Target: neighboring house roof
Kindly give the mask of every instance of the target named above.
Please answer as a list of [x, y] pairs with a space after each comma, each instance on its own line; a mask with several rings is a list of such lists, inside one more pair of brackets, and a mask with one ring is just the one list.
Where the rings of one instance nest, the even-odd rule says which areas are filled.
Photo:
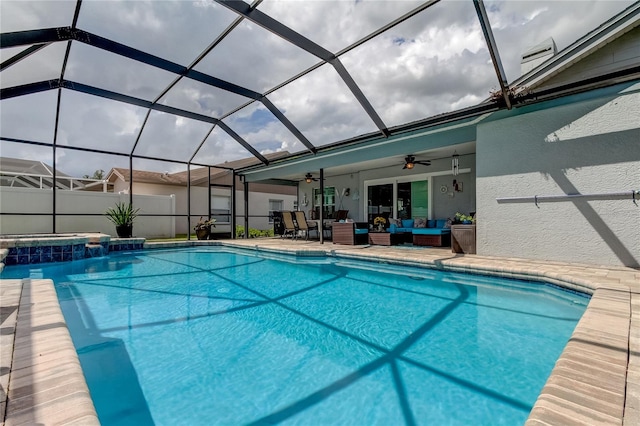
[[[133, 181], [137, 183], [149, 183], [167, 185], [187, 186], [188, 172], [167, 173], [138, 170], [133, 170]], [[236, 169], [258, 164], [260, 160], [254, 157], [250, 157], [213, 165], [211, 169], [211, 177], [212, 181], [229, 175], [231, 169]], [[208, 167], [195, 168], [190, 171], [191, 185], [200, 185], [208, 183]], [[111, 183], [119, 179], [125, 182], [130, 182], [130, 173], [128, 168], [112, 168], [106, 179]], [[290, 152], [282, 151], [263, 155], [269, 160], [274, 160], [279, 158], [288, 156]], [[224, 168], [215, 168], [217, 166]]]
[[[0, 157], [0, 186], [25, 188], [48, 189], [53, 188], [53, 168], [42, 161], [28, 160], [6, 157]], [[83, 189], [85, 184], [83, 182], [64, 173], [56, 169], [56, 188], [63, 189]]]
[[[29, 174], [45, 176], [53, 176], [53, 167], [52, 167], [41, 161], [19, 159], [7, 157], [0, 157], [0, 171], [5, 172], [14, 173]], [[58, 170], [56, 170], [56, 176], [68, 177], [70, 176]]]
[[[181, 177], [175, 177], [171, 174], [167, 173], [154, 172], [138, 170], [133, 170], [133, 181], [139, 183], [151, 183], [155, 184], [178, 185], [182, 186], [186, 185], [186, 180]], [[114, 168], [108, 173], [107, 180], [110, 182], [114, 182], [117, 180], [121, 180], [125, 182], [130, 182], [130, 172], [128, 168]]]
[[[511, 83], [511, 87], [529, 90], [546, 85], [559, 74], [573, 66], [578, 62], [628, 33], [632, 31], [636, 33], [628, 38], [637, 40], [637, 34], [640, 30], [640, 2], [636, 2], [619, 14], [613, 17], [579, 39], [549, 59]], [[583, 73], [574, 73], [571, 77], [574, 82], [590, 77], [601, 76], [602, 72], [610, 73], [628, 68], [637, 68], [639, 56], [631, 53], [631, 60], [620, 60], [612, 59], [608, 67], [592, 71], [591, 75]], [[564, 84], [569, 83], [565, 79]]]
[[[19, 159], [7, 157], [0, 157], [0, 186], [45, 189], [49, 189], [53, 187], [53, 167], [41, 161]], [[56, 188], [64, 190], [77, 190], [101, 192], [107, 191], [103, 181], [90, 178], [75, 178], [56, 169]]]

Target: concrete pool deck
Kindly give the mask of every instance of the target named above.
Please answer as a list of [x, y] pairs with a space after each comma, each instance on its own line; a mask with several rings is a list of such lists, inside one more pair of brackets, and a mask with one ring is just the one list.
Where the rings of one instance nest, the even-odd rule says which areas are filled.
[[[640, 425], [640, 271], [629, 268], [596, 266], [455, 254], [448, 248], [419, 248], [396, 246], [346, 246], [312, 241], [265, 238], [244, 240], [146, 243], [146, 249], [177, 247], [192, 245], [221, 245], [267, 252], [287, 253], [302, 256], [322, 255], [421, 266], [442, 270], [508, 277], [545, 282], [592, 294], [590, 303], [553, 370], [530, 415], [527, 424], [587, 424]], [[50, 280], [0, 280], [0, 303], [2, 307], [2, 352], [0, 378], [2, 396], [0, 414], [6, 425], [29, 424], [98, 424], [97, 417]]]

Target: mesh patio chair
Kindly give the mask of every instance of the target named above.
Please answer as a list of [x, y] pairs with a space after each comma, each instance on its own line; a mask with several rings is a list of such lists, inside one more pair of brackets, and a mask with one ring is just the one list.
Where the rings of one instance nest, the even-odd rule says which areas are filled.
[[346, 220], [348, 215], [349, 210], [337, 210], [335, 216], [335, 221]]
[[282, 214], [283, 228], [284, 228], [283, 232], [282, 237], [289, 235], [295, 239], [298, 233], [298, 228], [294, 222], [293, 215], [291, 211], [283, 211]]
[[310, 231], [314, 231], [318, 232], [318, 224], [310, 224], [306, 221], [306, 217], [304, 211], [295, 211], [295, 219], [297, 223], [298, 230], [304, 232], [305, 237], [308, 241]]

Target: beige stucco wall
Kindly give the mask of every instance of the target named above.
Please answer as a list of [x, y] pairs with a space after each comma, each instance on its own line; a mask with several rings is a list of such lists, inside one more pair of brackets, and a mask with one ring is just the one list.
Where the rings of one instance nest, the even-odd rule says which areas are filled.
[[[336, 209], [345, 209], [349, 211], [349, 217], [358, 221], [367, 221], [367, 215], [364, 203], [367, 196], [364, 192], [365, 182], [378, 180], [403, 181], [412, 177], [422, 180], [428, 180], [431, 193], [430, 201], [431, 205], [431, 218], [446, 218], [453, 217], [457, 211], [467, 214], [475, 210], [476, 206], [475, 177], [475, 154], [461, 156], [460, 163], [460, 169], [468, 170], [455, 177], [451, 173], [451, 159], [434, 159], [430, 166], [418, 166], [412, 170], [402, 169], [402, 163], [391, 166], [359, 171], [355, 167], [353, 173], [333, 176], [325, 178], [325, 187], [335, 187], [340, 194], [343, 188], [349, 188], [350, 196], [336, 198]], [[308, 216], [313, 204], [312, 200], [313, 188], [319, 188], [319, 182], [312, 182], [308, 184], [302, 180], [300, 184], [299, 199], [300, 207]], [[463, 184], [463, 191], [455, 193], [452, 188], [452, 181], [455, 179]], [[308, 203], [305, 207], [302, 202], [306, 193]], [[445, 193], [440, 190], [443, 185], [448, 189]]]
[[[632, 203], [631, 190], [640, 190], [640, 82], [609, 96], [546, 109], [539, 106], [522, 110], [523, 114], [502, 120], [479, 125], [477, 131], [477, 254], [610, 265], [640, 266], [640, 202]], [[497, 198], [552, 195], [617, 193], [628, 190], [629, 198], [622, 200], [570, 201], [539, 203], [498, 203]]]
[[[186, 218], [188, 211], [187, 207], [188, 203], [187, 188], [183, 186], [161, 185], [149, 183], [133, 183], [133, 194], [145, 194], [175, 196], [176, 214], [185, 216], [175, 218], [175, 233], [184, 234], [193, 229], [200, 216], [208, 217], [208, 187], [192, 186], [190, 199], [191, 211], [191, 219]], [[293, 209], [295, 195], [252, 191], [250, 186], [249, 201], [250, 214], [249, 227], [264, 230], [272, 228], [268, 216], [270, 199], [283, 200], [285, 209]], [[236, 220], [238, 225], [244, 225], [244, 198], [241, 185], [236, 193]], [[213, 187], [211, 191], [212, 195], [229, 196], [230, 189]], [[217, 223], [214, 232], [231, 232], [231, 224]], [[123, 191], [127, 189], [123, 181], [118, 181], [115, 191]], [[291, 192], [291, 188], [283, 188], [284, 192]]]

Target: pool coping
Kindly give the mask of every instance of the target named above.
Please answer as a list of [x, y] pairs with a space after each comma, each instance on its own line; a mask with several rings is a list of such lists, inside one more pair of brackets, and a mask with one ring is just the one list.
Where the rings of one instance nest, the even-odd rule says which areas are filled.
[[[446, 249], [420, 249], [408, 250], [396, 247], [368, 246], [345, 246], [307, 241], [294, 241], [278, 238], [244, 240], [144, 243], [145, 250], [210, 245], [300, 256], [323, 256], [416, 266], [447, 271], [515, 278], [556, 285], [573, 290], [591, 294], [591, 299], [536, 402], [526, 425], [592, 423], [626, 425], [640, 424], [640, 271], [631, 268], [598, 266], [456, 254]], [[8, 377], [1, 382], [4, 389], [8, 389], [1, 404], [0, 412], [7, 425], [23, 423], [25, 418], [49, 424], [54, 419], [63, 423], [99, 424], [76, 353], [60, 310], [52, 280], [0, 280], [0, 290], [18, 281], [23, 292], [15, 321], [15, 342]], [[4, 336], [5, 323], [12, 321], [11, 316], [2, 323]], [[52, 378], [65, 377], [64, 383]], [[7, 298], [2, 297], [3, 310]], [[26, 380], [28, 384], [15, 387]]]
[[[3, 391], [0, 412], [3, 425], [35, 424], [100, 425], [79, 360], [59, 304], [53, 281], [46, 279], [13, 279], [1, 280], [2, 308], [11, 312], [2, 322], [2, 345], [3, 354], [1, 364], [4, 373], [9, 363], [9, 372], [1, 376]], [[7, 357], [6, 350], [11, 352]]]

